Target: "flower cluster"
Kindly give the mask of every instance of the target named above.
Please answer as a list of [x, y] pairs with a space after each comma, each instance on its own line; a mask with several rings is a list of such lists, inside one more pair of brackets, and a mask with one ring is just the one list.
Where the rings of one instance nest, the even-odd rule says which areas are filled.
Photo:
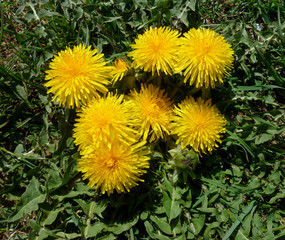
[[[221, 35], [209, 29], [191, 29], [182, 35], [178, 31], [165, 27], [155, 28], [146, 31], [135, 39], [135, 43], [130, 45], [132, 50], [125, 59], [116, 59], [112, 66], [104, 59], [104, 55], [82, 44], [59, 52], [50, 63], [50, 69], [46, 71], [46, 86], [51, 88], [47, 91], [54, 94], [53, 100], [58, 101], [59, 105], [77, 109], [77, 118], [73, 131], [74, 142], [77, 146], [81, 156], [78, 162], [78, 170], [83, 173], [83, 178], [89, 180], [88, 184], [103, 193], [111, 194], [115, 190], [119, 193], [125, 192], [138, 185], [138, 181], [143, 181], [142, 177], [149, 165], [149, 144], [155, 144], [160, 140], [165, 142], [170, 134], [176, 139], [176, 144], [180, 144], [183, 149], [191, 148], [200, 155], [210, 153], [217, 147], [225, 130], [226, 121], [224, 117], [210, 99], [204, 99], [200, 97], [195, 100], [192, 96], [188, 96], [181, 102], [176, 102], [171, 90], [176, 83], [169, 84], [171, 77], [175, 75], [181, 78], [181, 83], [187, 83], [194, 88], [206, 89], [223, 83], [223, 77], [228, 76], [233, 64], [233, 50]], [[151, 77], [140, 84], [128, 84], [128, 90], [123, 92], [119, 84], [128, 78], [137, 81], [143, 81], [141, 71], [152, 73]], [[163, 76], [169, 80], [163, 83]]]
[[94, 100], [89, 105], [82, 108], [78, 115], [78, 119], [74, 129], [75, 144], [79, 146], [79, 150], [82, 156], [79, 160], [79, 170], [84, 173], [84, 178], [88, 178], [90, 187], [96, 184], [96, 189], [100, 188], [102, 193], [113, 193], [115, 188], [119, 193], [136, 186], [136, 181], [143, 181], [139, 178], [145, 171], [144, 169], [149, 167], [148, 157], [147, 156], [148, 152], [143, 147], [145, 142], [139, 140], [133, 127], [137, 121], [132, 115], [129, 101], [123, 101], [123, 95], [120, 96], [109, 93], [107, 96]]

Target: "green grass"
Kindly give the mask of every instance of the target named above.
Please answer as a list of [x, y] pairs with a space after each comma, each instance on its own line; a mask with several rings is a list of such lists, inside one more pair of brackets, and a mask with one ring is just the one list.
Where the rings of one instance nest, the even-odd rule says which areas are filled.
[[[149, 1], [87, 1], [15, 1], [1, 2], [1, 11], [0, 122], [0, 236], [4, 239], [204, 239], [285, 239], [285, 233], [285, 77], [285, 2], [280, 0], [264, 1], [247, 0], [239, 1], [187, 1], [181, 0]], [[146, 180], [127, 194], [99, 195], [85, 184], [76, 168], [79, 155], [71, 137], [74, 120], [74, 112], [59, 107], [51, 102], [52, 97], [44, 86], [44, 74], [52, 57], [61, 50], [82, 43], [96, 47], [111, 61], [117, 57], [126, 55], [130, 50], [129, 43], [151, 26], [170, 26], [184, 33], [193, 27], [208, 27], [222, 34], [233, 47], [235, 54], [234, 68], [222, 87], [211, 90], [211, 98], [228, 120], [227, 131], [219, 148], [212, 154], [199, 158], [190, 151], [182, 150], [170, 139], [165, 142], [161, 141], [152, 146], [150, 170], [142, 177]], [[179, 86], [178, 92], [185, 91]]]

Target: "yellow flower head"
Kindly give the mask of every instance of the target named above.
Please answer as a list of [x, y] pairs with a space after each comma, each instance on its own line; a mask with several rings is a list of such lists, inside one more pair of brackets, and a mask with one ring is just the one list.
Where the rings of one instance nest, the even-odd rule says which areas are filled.
[[172, 130], [172, 134], [178, 134], [178, 139], [176, 143], [181, 143], [181, 147], [184, 148], [189, 145], [197, 152], [201, 155], [201, 153], [206, 153], [207, 150], [211, 154], [215, 147], [218, 147], [217, 142], [220, 143], [221, 141], [221, 134], [225, 132], [226, 121], [223, 115], [219, 111], [215, 105], [211, 106], [211, 101], [210, 99], [206, 101], [201, 98], [198, 98], [197, 102], [191, 97], [187, 98], [179, 104], [174, 109], [176, 116], [173, 117]]
[[181, 44], [179, 52], [179, 60], [177, 70], [178, 72], [185, 70], [184, 74], [185, 76], [184, 82], [186, 83], [190, 77], [190, 85], [194, 84], [197, 88], [202, 87], [208, 88], [210, 84], [213, 89], [215, 86], [215, 82], [218, 81], [223, 84], [223, 75], [229, 75], [228, 70], [232, 69], [233, 63], [233, 51], [230, 44], [227, 43], [221, 35], [209, 29], [193, 29], [184, 34], [184, 37], [180, 38], [180, 42]]
[[129, 63], [126, 61], [122, 59], [117, 59], [114, 61], [113, 76], [112, 81], [115, 85], [116, 82], [121, 80], [125, 75], [128, 71], [130, 67]]
[[50, 81], [45, 83], [45, 87], [50, 87], [48, 93], [52, 92], [54, 96], [53, 100], [57, 100], [60, 105], [67, 105], [68, 108], [80, 107], [80, 103], [85, 104], [89, 103], [94, 97], [98, 99], [99, 93], [97, 92], [105, 93], [109, 90], [105, 87], [110, 83], [107, 79], [110, 75], [111, 67], [107, 66], [102, 54], [97, 54], [97, 49], [93, 50], [90, 50], [91, 46], [87, 47], [81, 44], [72, 49], [68, 48], [65, 50], [58, 53], [50, 63], [50, 69], [46, 71], [47, 74], [45, 79]]
[[130, 94], [129, 100], [132, 105], [133, 116], [134, 115], [138, 121], [136, 127], [138, 130], [140, 136], [143, 136], [143, 139], [146, 140], [149, 134], [151, 136], [149, 141], [151, 142], [159, 138], [164, 138], [166, 134], [169, 134], [169, 128], [171, 119], [172, 111], [172, 103], [163, 90], [151, 84], [145, 87], [142, 83], [140, 92], [135, 91], [137, 90], [132, 90]]
[[167, 74], [172, 75], [172, 70], [174, 70], [177, 62], [178, 41], [178, 37], [179, 33], [178, 31], [163, 27], [158, 28], [151, 28], [141, 35], [135, 40], [135, 44], [130, 45], [134, 50], [128, 54], [133, 58], [134, 64], [136, 67], [141, 68], [145, 71], [154, 73], [157, 72], [158, 76], [161, 71]]
[[149, 157], [146, 155], [150, 152], [142, 149], [145, 142], [141, 142], [135, 145], [126, 144], [119, 141], [115, 138], [111, 138], [110, 141], [102, 141], [100, 146], [91, 146], [86, 149], [85, 154], [78, 161], [79, 165], [78, 166], [79, 171], [84, 172], [83, 179], [89, 179], [89, 184], [92, 188], [95, 185], [96, 190], [100, 190], [102, 194], [106, 193], [109, 195], [115, 190], [119, 193], [125, 192], [138, 185], [137, 181], [144, 181], [139, 177], [147, 171], [145, 169], [149, 167]]
[[105, 97], [93, 100], [88, 106], [82, 108], [80, 113], [78, 115], [79, 117], [75, 125], [73, 137], [75, 138], [75, 144], [79, 146], [79, 150], [81, 150], [88, 146], [93, 144], [98, 145], [102, 140], [107, 139], [111, 137], [116, 135], [121, 141], [134, 141], [138, 138], [135, 135], [136, 132], [129, 126], [132, 124], [132, 116], [130, 111], [129, 102], [123, 102], [123, 95], [120, 96], [109, 94]]

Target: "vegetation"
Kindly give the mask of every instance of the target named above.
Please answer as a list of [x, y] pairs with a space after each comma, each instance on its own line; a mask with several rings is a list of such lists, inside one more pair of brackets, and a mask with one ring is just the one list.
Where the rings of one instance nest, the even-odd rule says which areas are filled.
[[[284, 239], [285, 233], [285, 80], [285, 2], [281, 0], [262, 1], [248, 0], [238, 1], [186, 0], [150, 0], [144, 1], [118, 0], [114, 1], [98, 0], [51, 0], [33, 1], [12, 0], [1, 3], [1, 25], [0, 34], [1, 52], [0, 85], [0, 236], [4, 239], [203, 239]], [[144, 181], [127, 193], [100, 194], [87, 186], [88, 180], [82, 180], [82, 174], [77, 169], [77, 161], [80, 155], [72, 137], [76, 111], [60, 107], [53, 101], [45, 86], [45, 73], [53, 56], [67, 47], [72, 47], [81, 43], [99, 49], [109, 62], [127, 55], [138, 35], [155, 26], [167, 26], [184, 33], [193, 28], [203, 27], [212, 29], [224, 36], [227, 42], [232, 45], [235, 60], [231, 75], [224, 79], [224, 84], [210, 90], [212, 100], [227, 120], [226, 131], [218, 148], [210, 154], [198, 155], [188, 149], [181, 149], [172, 137], [150, 144], [150, 167], [142, 177]], [[190, 93], [196, 98], [203, 93], [192, 86], [179, 85], [179, 78], [173, 77], [177, 102]], [[109, 90], [127, 91], [124, 85], [118, 82]], [[138, 77], [143, 81], [150, 81], [152, 75], [140, 72]]]

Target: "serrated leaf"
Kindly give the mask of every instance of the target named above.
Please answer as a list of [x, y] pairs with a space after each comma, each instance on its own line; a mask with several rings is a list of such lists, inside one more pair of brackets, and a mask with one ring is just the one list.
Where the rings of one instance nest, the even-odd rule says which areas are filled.
[[46, 194], [42, 194], [39, 190], [39, 183], [38, 181], [34, 176], [31, 181], [26, 190], [21, 197], [20, 201], [17, 205], [16, 209], [11, 215], [9, 218], [9, 222], [12, 222], [18, 220], [27, 214], [38, 209], [38, 204], [44, 202], [45, 198], [46, 198]]

